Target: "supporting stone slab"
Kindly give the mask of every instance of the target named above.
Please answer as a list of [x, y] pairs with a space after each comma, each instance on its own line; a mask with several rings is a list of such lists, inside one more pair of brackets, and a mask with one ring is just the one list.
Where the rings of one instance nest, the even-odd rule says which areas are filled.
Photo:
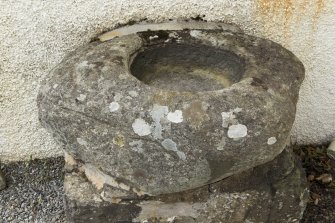
[[215, 223], [220, 222], [231, 223], [244, 222], [248, 223], [255, 222], [299, 222], [306, 205], [308, 194], [307, 185], [303, 169], [296, 161], [290, 149], [285, 149], [280, 155], [270, 162], [252, 169], [237, 174], [215, 183], [191, 190], [177, 193], [154, 196], [134, 196], [134, 194], [118, 188], [114, 188], [105, 184], [97, 189], [88, 179], [83, 171], [84, 167], [79, 164], [68, 172], [65, 177], [66, 209], [68, 220], [72, 223], [108, 223], [134, 222], [163, 223]]

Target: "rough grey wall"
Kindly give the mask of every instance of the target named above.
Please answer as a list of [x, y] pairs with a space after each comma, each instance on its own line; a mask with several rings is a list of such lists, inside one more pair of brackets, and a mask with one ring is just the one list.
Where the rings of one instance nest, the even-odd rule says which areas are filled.
[[262, 0], [247, 0], [243, 1], [225, 0], [176, 0], [172, 1], [162, 0], [98, 0], [94, 1], [82, 0], [60, 0], [56, 1], [30, 0], [0, 0], [0, 146], [0, 157], [4, 160], [13, 160], [60, 155], [61, 151], [52, 138], [40, 125], [37, 118], [36, 97], [41, 79], [62, 59], [65, 54], [86, 43], [103, 31], [114, 27], [118, 24], [145, 18], [154, 21], [163, 21], [170, 18], [191, 17], [205, 14], [208, 21], [224, 21], [236, 23], [248, 33], [269, 38], [282, 44], [291, 50], [302, 60], [306, 68], [306, 78], [302, 86], [295, 126], [292, 133], [292, 139], [301, 144], [326, 142], [335, 136], [335, 59], [335, 0], [297, 0], [293, 1], [285, 0], [272, 1]]

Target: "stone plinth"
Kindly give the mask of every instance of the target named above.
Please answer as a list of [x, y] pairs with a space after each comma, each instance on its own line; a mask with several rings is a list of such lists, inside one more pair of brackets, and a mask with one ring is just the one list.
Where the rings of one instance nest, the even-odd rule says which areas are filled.
[[97, 188], [98, 183], [83, 171], [84, 166], [79, 163], [71, 167], [65, 178], [66, 210], [68, 218], [71, 223], [118, 223], [122, 222], [175, 223], [215, 223], [219, 222], [232, 223], [238, 223], [243, 222], [247, 223], [274, 222], [299, 222], [305, 208], [308, 197], [307, 183], [304, 172], [293, 156], [290, 150], [286, 149], [274, 160], [270, 162], [240, 173], [215, 183], [191, 190], [182, 192], [157, 196], [138, 196], [128, 191], [118, 188], [114, 188], [106, 184]]

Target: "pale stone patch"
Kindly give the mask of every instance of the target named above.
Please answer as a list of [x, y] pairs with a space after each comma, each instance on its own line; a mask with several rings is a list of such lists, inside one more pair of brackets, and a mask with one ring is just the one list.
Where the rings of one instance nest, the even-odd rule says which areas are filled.
[[151, 40], [159, 38], [159, 36], [157, 35], [153, 35], [155, 36], [149, 36], [149, 40]]
[[268, 145], [272, 145], [276, 143], [277, 141], [276, 137], [270, 137], [269, 139], [268, 137], [267, 143]]
[[86, 99], [86, 95], [82, 94], [81, 94], [76, 98], [78, 101], [82, 101], [81, 102], [85, 100]]
[[65, 151], [64, 152], [64, 160], [67, 165], [73, 166], [77, 165], [77, 161], [68, 153]]

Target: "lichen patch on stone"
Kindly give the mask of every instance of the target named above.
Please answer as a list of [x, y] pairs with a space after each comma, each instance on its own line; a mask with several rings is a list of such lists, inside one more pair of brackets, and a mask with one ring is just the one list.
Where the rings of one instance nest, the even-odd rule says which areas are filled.
[[141, 140], [136, 140], [138, 141], [133, 141], [128, 144], [130, 145], [132, 150], [136, 152], [141, 153], [143, 152], [143, 147], [142, 149], [143, 143]]
[[198, 101], [193, 101], [192, 103], [186, 106], [185, 107], [184, 112], [185, 120], [190, 124], [192, 128], [197, 129], [201, 127], [204, 122], [209, 120], [210, 119], [208, 115], [204, 109], [202, 108], [204, 107], [202, 102]]
[[160, 122], [160, 119], [164, 117], [168, 112], [168, 108], [167, 106], [163, 106], [155, 104], [154, 105], [150, 113], [152, 118], [154, 122]]
[[235, 108], [235, 109], [228, 112], [223, 112], [221, 113], [222, 119], [222, 127], [227, 128], [229, 125], [234, 124], [238, 124], [238, 122], [236, 118], [235, 114], [240, 112], [243, 110], [240, 108]]
[[276, 137], [270, 137], [269, 139], [268, 137], [267, 143], [268, 145], [272, 145], [276, 143], [277, 141]]
[[112, 112], [117, 112], [115, 111], [119, 110], [120, 106], [119, 103], [115, 102], [111, 102], [109, 106], [109, 111]]
[[132, 125], [133, 130], [137, 135], [141, 136], [145, 136], [150, 134], [151, 132], [151, 128], [149, 124], [144, 120], [140, 118], [136, 119], [135, 119], [134, 123]]
[[184, 152], [178, 150], [177, 145], [173, 140], [169, 139], [164, 139], [161, 144], [162, 144], [163, 147], [167, 150], [173, 151], [177, 153], [178, 157], [183, 160], [186, 160], [186, 156]]
[[181, 110], [177, 110], [174, 112], [169, 112], [167, 116], [167, 119], [172, 122], [175, 123], [181, 123], [183, 121], [183, 117], [182, 112]]
[[225, 147], [226, 143], [224, 136], [220, 141], [216, 146], [217, 146], [217, 150], [221, 151], [224, 150], [224, 145]]
[[222, 126], [223, 128], [227, 128], [229, 125], [232, 119], [236, 118], [235, 117], [232, 112], [223, 112], [221, 113], [222, 119]]
[[163, 128], [161, 123], [161, 119], [165, 117], [168, 113], [168, 107], [155, 104], [154, 105], [151, 111], [150, 110], [150, 114], [154, 122], [152, 125], [153, 125], [153, 131], [152, 131], [154, 139], [161, 139], [162, 137], [162, 132]]
[[227, 134], [229, 138], [234, 138], [232, 139], [241, 138], [247, 136], [247, 127], [245, 125], [241, 124], [235, 124], [237, 125], [233, 125], [229, 126], [229, 128]]
[[113, 143], [114, 144], [120, 147], [124, 147], [125, 143], [125, 137], [123, 135], [119, 134], [116, 134], [118, 135], [114, 137], [112, 141]]

